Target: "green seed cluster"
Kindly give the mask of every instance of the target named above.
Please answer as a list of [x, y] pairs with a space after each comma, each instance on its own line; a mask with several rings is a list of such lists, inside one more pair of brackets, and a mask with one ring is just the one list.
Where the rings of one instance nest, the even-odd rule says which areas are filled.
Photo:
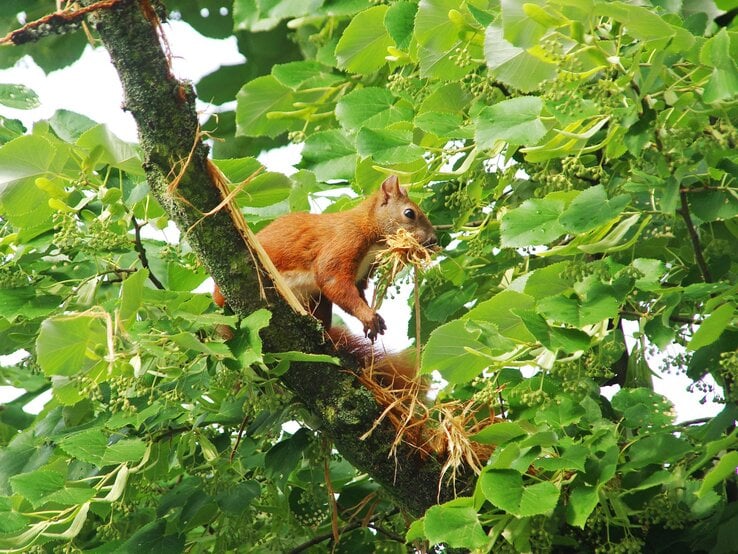
[[639, 515], [638, 519], [641, 524], [648, 527], [653, 526], [659, 526], [671, 530], [684, 529], [689, 523], [691, 519], [689, 511], [675, 496], [676, 495], [667, 491], [654, 496], [646, 505]]
[[55, 226], [54, 243], [62, 252], [71, 252], [78, 250], [91, 253], [95, 253], [125, 250], [129, 250], [131, 245], [131, 239], [119, 222], [104, 221], [98, 218], [84, 224], [74, 215], [67, 213], [57, 213], [54, 217]]

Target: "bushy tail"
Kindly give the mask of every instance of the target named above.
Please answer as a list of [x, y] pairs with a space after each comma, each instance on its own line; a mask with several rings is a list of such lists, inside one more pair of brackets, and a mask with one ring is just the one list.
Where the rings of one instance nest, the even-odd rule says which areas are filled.
[[351, 334], [346, 328], [334, 327], [326, 332], [336, 348], [352, 355], [357, 358], [363, 370], [375, 381], [393, 389], [406, 389], [412, 386], [417, 386], [419, 382], [417, 375], [414, 352], [388, 352], [366, 338]]

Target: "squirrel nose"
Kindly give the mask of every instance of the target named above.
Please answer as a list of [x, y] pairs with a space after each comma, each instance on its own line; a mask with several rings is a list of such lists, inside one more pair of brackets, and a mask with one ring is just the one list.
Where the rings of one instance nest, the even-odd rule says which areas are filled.
[[438, 242], [437, 238], [434, 234], [424, 242], [423, 245], [424, 247], [428, 248], [432, 247], [437, 246]]

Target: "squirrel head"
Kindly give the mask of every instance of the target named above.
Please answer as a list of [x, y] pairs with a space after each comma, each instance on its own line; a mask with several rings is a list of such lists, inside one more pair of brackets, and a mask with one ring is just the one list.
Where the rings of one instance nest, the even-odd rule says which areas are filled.
[[437, 245], [437, 238], [434, 228], [426, 215], [409, 197], [405, 189], [401, 187], [397, 176], [391, 174], [382, 184], [378, 192], [378, 201], [375, 206], [375, 213], [381, 236], [387, 236], [397, 233], [400, 229], [404, 229], [408, 232], [421, 244], [426, 247], [431, 247]]

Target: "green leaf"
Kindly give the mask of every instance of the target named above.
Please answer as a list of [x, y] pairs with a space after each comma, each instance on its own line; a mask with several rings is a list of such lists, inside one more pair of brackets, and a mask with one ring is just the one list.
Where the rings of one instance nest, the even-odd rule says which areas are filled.
[[138, 438], [130, 438], [121, 440], [109, 446], [105, 451], [102, 457], [101, 465], [116, 464], [131, 462], [139, 462], [143, 457], [147, 448], [147, 444], [142, 440]]
[[554, 428], [562, 428], [579, 422], [585, 414], [584, 408], [580, 405], [572, 401], [569, 397], [564, 396], [558, 398], [556, 402], [538, 411], [533, 419], [536, 424], [541, 425], [547, 424]]
[[272, 172], [266, 172], [257, 176], [243, 188], [237, 197], [238, 205], [243, 207], [258, 208], [274, 205], [287, 199], [292, 191], [292, 184], [289, 178], [282, 173]]
[[661, 281], [667, 272], [666, 264], [661, 260], [645, 258], [637, 258], [631, 262], [632, 267], [643, 275], [635, 280], [635, 287], [644, 291], [653, 291], [661, 288]]
[[493, 469], [487, 468], [479, 478], [479, 486], [485, 497], [495, 506], [517, 517], [529, 517], [535, 515], [551, 513], [557, 505], [560, 491], [553, 483], [546, 481], [527, 486], [523, 486], [523, 477], [519, 472], [509, 469]]
[[664, 45], [676, 34], [676, 30], [653, 11], [643, 7], [619, 1], [596, 3], [596, 13], [608, 16], [622, 23], [630, 35], [645, 42], [654, 41]]
[[337, 104], [335, 110], [337, 119], [342, 126], [348, 130], [357, 130], [364, 127], [383, 129], [392, 124], [401, 121], [409, 121], [412, 117], [412, 107], [403, 102], [397, 102], [397, 98], [386, 88], [368, 87], [354, 90], [341, 99]]
[[92, 499], [95, 495], [95, 490], [88, 486], [75, 486], [73, 487], [65, 487], [48, 495], [44, 500], [44, 502], [59, 504], [63, 506], [75, 506], [80, 505]]
[[715, 68], [703, 90], [702, 96], [704, 101], [709, 104], [733, 101], [738, 94], [738, 67], [734, 65], [729, 69], [725, 69]]
[[264, 460], [264, 467], [268, 474], [276, 478], [286, 478], [295, 468], [301, 459], [303, 451], [309, 444], [309, 438], [310, 432], [304, 428], [301, 428], [293, 435], [279, 442], [270, 448], [266, 453]]
[[63, 474], [47, 469], [38, 470], [13, 476], [9, 480], [14, 493], [25, 497], [35, 509], [47, 502], [47, 497], [53, 493], [60, 490], [64, 487], [65, 480]]
[[628, 462], [623, 466], [623, 470], [641, 469], [649, 465], [655, 465], [659, 466], [679, 459], [692, 450], [692, 448], [688, 442], [669, 433], [657, 433], [652, 435], [646, 436], [634, 442], [627, 452], [628, 456]]
[[475, 377], [486, 367], [490, 364], [490, 360], [473, 354], [469, 351], [487, 351], [486, 346], [479, 341], [481, 330], [468, 329], [466, 321], [461, 320], [455, 320], [435, 329], [431, 334], [423, 352], [421, 368], [421, 374], [429, 374], [437, 370], [452, 384], [468, 382]]
[[735, 41], [738, 46], [738, 33], [730, 32], [726, 28], [721, 28], [719, 32], [705, 42], [700, 50], [699, 57], [701, 63], [714, 68], [729, 71], [735, 68], [734, 54], [731, 50], [731, 42]]
[[55, 174], [61, 173], [70, 153], [68, 148], [39, 134], [21, 136], [3, 145], [0, 150], [0, 213], [4, 219], [17, 228], [42, 231], [51, 228], [51, 216], [53, 211], [48, 205], [49, 195], [36, 186], [34, 182], [37, 177], [51, 177]]
[[501, 229], [501, 247], [506, 248], [511, 248], [542, 245], [552, 242], [566, 231], [559, 221], [560, 216], [564, 210], [566, 203], [560, 199], [546, 197], [541, 199], [530, 199], [525, 201], [518, 207], [504, 214], [502, 218]]
[[18, 84], [0, 84], [0, 104], [4, 105], [11, 108], [24, 110], [38, 108], [40, 104], [37, 94], [32, 90], [24, 85]]
[[261, 489], [259, 483], [254, 480], [246, 480], [238, 484], [234, 487], [224, 491], [215, 498], [218, 505], [224, 512], [235, 515], [241, 515], [246, 509], [261, 493]]
[[94, 158], [96, 166], [107, 165], [123, 170], [130, 174], [142, 176], [144, 175], [137, 147], [120, 139], [106, 125], [97, 125], [82, 133], [77, 141], [76, 145], [90, 152], [90, 158]]
[[481, 321], [493, 324], [500, 334], [511, 339], [523, 342], [529, 342], [534, 340], [534, 336], [527, 330], [525, 324], [516, 312], [522, 310], [532, 309], [534, 305], [533, 297], [511, 290], [504, 290], [491, 298], [480, 303], [468, 312], [464, 318], [473, 321]]
[[583, 233], [605, 224], [618, 216], [630, 201], [630, 195], [624, 194], [609, 200], [603, 185], [597, 185], [584, 190], [574, 199], [560, 216], [559, 221], [567, 232], [576, 233]]
[[623, 416], [625, 425], [630, 428], [647, 427], [662, 427], [672, 424], [674, 419], [674, 409], [672, 404], [669, 400], [647, 388], [637, 388], [633, 389], [620, 389], [612, 399], [612, 407]]
[[180, 554], [185, 548], [185, 535], [179, 535], [167, 534], [167, 522], [162, 519], [150, 522], [139, 529], [122, 544], [118, 546], [118, 551], [127, 553], [144, 552], [155, 552], [158, 554]]
[[34, 287], [31, 286], [27, 287], [23, 287], [0, 289], [0, 315], [10, 322], [14, 322], [16, 318], [21, 317], [25, 319], [33, 319], [47, 315], [57, 309], [62, 300], [60, 297], [46, 293], [46, 291], [39, 291]]
[[272, 69], [271, 74], [282, 84], [294, 90], [302, 88], [328, 87], [343, 80], [341, 77], [332, 73], [330, 68], [327, 66], [312, 60], [304, 60], [275, 65]]
[[531, 310], [519, 310], [514, 312], [521, 318], [527, 329], [542, 345], [552, 351], [561, 350], [568, 353], [572, 353], [587, 350], [591, 342], [590, 336], [583, 332], [576, 329], [562, 328], [549, 326], [545, 319], [537, 313]]
[[433, 112], [448, 113], [456, 115], [467, 111], [473, 98], [466, 89], [458, 83], [441, 83], [437, 86], [431, 89], [432, 91], [428, 96], [424, 98], [417, 111], [418, 115], [427, 112]]
[[375, 72], [386, 63], [387, 48], [395, 44], [384, 25], [384, 19], [389, 7], [380, 5], [368, 9], [356, 15], [347, 26], [337, 44], [335, 52], [339, 68], [355, 73], [366, 74]]
[[473, 506], [470, 498], [461, 497], [444, 504], [433, 506], [427, 510], [424, 520], [424, 526], [425, 534], [431, 543], [444, 543], [453, 548], [480, 548], [487, 543], [487, 537], [479, 521], [477, 512]]
[[571, 525], [584, 529], [586, 523], [589, 517], [599, 503], [599, 496], [597, 488], [577, 480], [576, 485], [571, 490], [566, 510], [566, 521]]
[[424, 112], [415, 117], [414, 122], [415, 126], [424, 131], [430, 133], [446, 138], [472, 138], [473, 132], [471, 126], [465, 126], [461, 115], [457, 113], [441, 112]]
[[384, 24], [389, 34], [399, 50], [406, 50], [410, 44], [414, 28], [414, 22], [418, 7], [417, 3], [403, 0], [390, 5], [384, 19]]
[[715, 466], [708, 471], [703, 480], [697, 495], [699, 497], [703, 496], [719, 484], [731, 477], [735, 476], [738, 465], [738, 451], [730, 451], [723, 455]]
[[413, 143], [413, 131], [397, 130], [385, 130], [362, 128], [357, 135], [357, 151], [362, 156], [370, 156], [379, 164], [389, 165], [403, 163], [410, 163], [422, 159], [423, 149], [417, 145]]
[[510, 422], [502, 422], [491, 424], [480, 431], [468, 437], [472, 440], [483, 444], [500, 445], [528, 434], [517, 422], [508, 421]]
[[590, 453], [589, 447], [582, 445], [576, 444], [571, 446], [565, 447], [559, 456], [555, 456], [539, 457], [535, 462], [535, 466], [547, 471], [575, 470], [585, 472], [585, 462]]
[[[6, 511], [0, 511], [0, 535], [8, 535], [23, 532], [27, 527], [30, 521], [28, 518], [16, 512]], [[1, 541], [0, 539], [0, 544], [4, 544]]]
[[276, 112], [289, 112], [294, 110], [295, 94], [290, 88], [282, 84], [272, 74], [254, 79], [243, 86], [237, 95], [236, 126], [236, 135], [252, 137], [264, 136], [275, 137], [291, 129], [295, 122], [287, 118], [270, 118], [269, 114]]
[[106, 347], [106, 332], [104, 326], [99, 318], [81, 314], [59, 316], [45, 320], [42, 324], [36, 341], [37, 361], [43, 372], [47, 375], [63, 375], [70, 376], [78, 374], [92, 366], [99, 359], [98, 350]]
[[212, 160], [219, 169], [220, 169], [230, 182], [236, 185], [250, 178], [254, 177], [257, 172], [264, 167], [256, 158], [250, 157], [241, 157], [243, 158], [219, 159]]
[[125, 279], [121, 287], [121, 292], [119, 313], [121, 319], [124, 323], [128, 323], [136, 314], [141, 305], [144, 285], [149, 275], [148, 269], [141, 269]]
[[735, 306], [729, 303], [721, 305], [710, 314], [701, 324], [688, 343], [687, 348], [691, 350], [696, 350], [715, 342], [720, 336], [732, 320], [735, 310]]
[[99, 466], [104, 452], [107, 446], [108, 440], [104, 433], [99, 428], [94, 428], [65, 436], [59, 440], [59, 446], [70, 456], [87, 463], [94, 464]]
[[479, 147], [483, 149], [494, 149], [500, 141], [518, 145], [536, 145], [547, 131], [540, 117], [544, 102], [538, 97], [524, 96], [506, 100], [484, 108], [477, 117], [475, 139]]
[[309, 163], [308, 167], [314, 172], [317, 179], [321, 181], [328, 181], [338, 179], [348, 180], [353, 178], [356, 164], [358, 158], [355, 146], [343, 130], [333, 129], [312, 134], [306, 139], [302, 153], [303, 159]]
[[500, 81], [524, 92], [530, 92], [536, 90], [546, 81], [552, 79], [556, 76], [556, 65], [543, 60], [534, 56], [526, 50], [513, 45], [504, 38], [502, 29], [493, 25], [488, 26], [485, 33], [484, 53], [487, 64], [493, 76]]
[[440, 79], [446, 82], [463, 78], [471, 68], [473, 64], [460, 65], [451, 56], [456, 48], [467, 48], [473, 51], [474, 45], [462, 40], [464, 28], [450, 19], [449, 14], [453, 12], [458, 12], [460, 5], [456, 0], [423, 0], [419, 4], [415, 22], [415, 38], [419, 46], [418, 53], [421, 78], [427, 78]]
[[569, 266], [568, 262], [558, 262], [541, 268], [535, 269], [529, 272], [525, 281], [523, 292], [528, 295], [538, 299], [558, 294], [571, 289], [572, 283], [572, 278], [566, 276], [564, 270]]

